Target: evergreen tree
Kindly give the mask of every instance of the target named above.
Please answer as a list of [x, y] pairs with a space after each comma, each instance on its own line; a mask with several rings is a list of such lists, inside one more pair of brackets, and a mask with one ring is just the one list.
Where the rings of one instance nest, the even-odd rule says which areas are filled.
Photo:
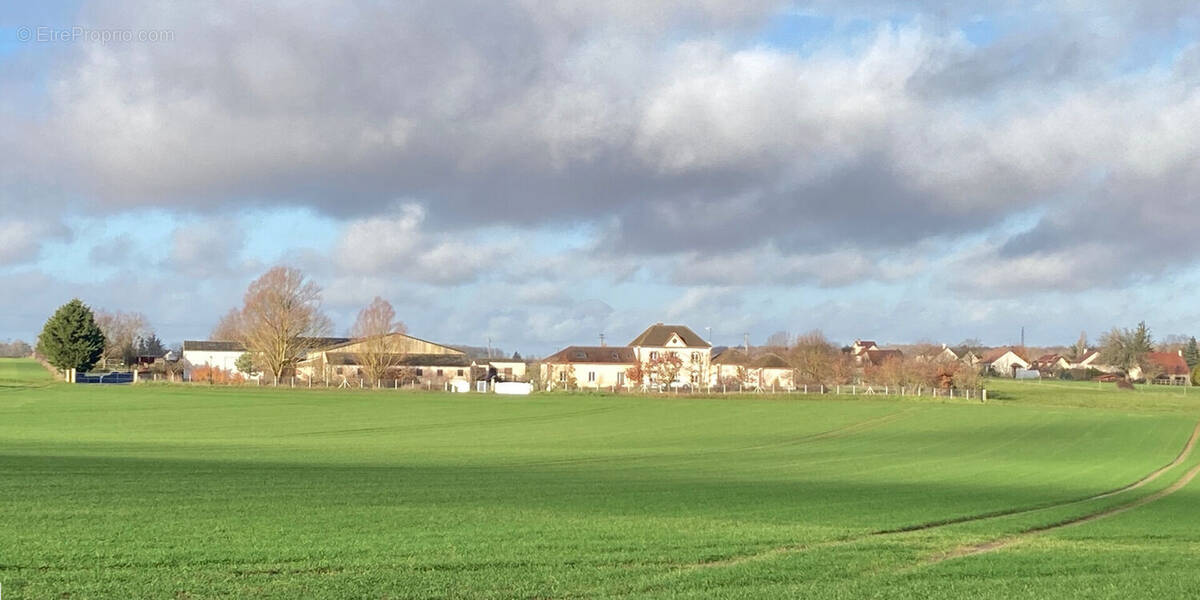
[[86, 371], [96, 364], [101, 357], [105, 347], [105, 335], [95, 321], [94, 315], [90, 308], [76, 298], [61, 307], [48, 319], [38, 339], [38, 351], [49, 363], [62, 370], [75, 369], [79, 371]]
[[148, 336], [139, 338], [136, 348], [136, 352], [138, 356], [143, 356], [162, 357], [167, 353], [167, 349], [161, 340], [153, 331]]
[[1183, 356], [1189, 367], [1193, 368], [1200, 364], [1200, 347], [1198, 347], [1196, 338], [1191, 336], [1183, 351]]

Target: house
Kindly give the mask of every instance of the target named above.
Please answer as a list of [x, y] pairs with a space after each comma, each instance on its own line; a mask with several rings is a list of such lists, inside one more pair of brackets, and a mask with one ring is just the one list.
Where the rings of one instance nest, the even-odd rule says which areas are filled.
[[1030, 362], [1014, 349], [1009, 347], [994, 349], [985, 353], [980, 362], [982, 368], [998, 376], [1009, 377], [1016, 377], [1017, 370], [1028, 370], [1032, 366]]
[[1145, 355], [1146, 368], [1134, 367], [1130, 374], [1130, 379], [1146, 379], [1152, 383], [1175, 385], [1189, 385], [1191, 372], [1181, 352], [1150, 352]]
[[1099, 356], [1099, 352], [1096, 350], [1086, 350], [1083, 355], [1075, 359], [1071, 364], [1071, 368], [1076, 369], [1082, 369], [1097, 368], [1097, 363]]
[[856, 364], [862, 365], [864, 362], [866, 352], [878, 350], [880, 349], [876, 342], [869, 340], [860, 340], [856, 339], [850, 347], [850, 353], [854, 358]]
[[718, 387], [723, 385], [754, 389], [792, 389], [794, 385], [794, 367], [778, 354], [767, 352], [753, 356], [738, 348], [726, 348], [712, 358], [708, 382], [710, 386]]
[[921, 362], [944, 363], [957, 362], [961, 357], [946, 345], [942, 344], [940, 348], [936, 348], [922, 353], [916, 356], [914, 360]]
[[[387, 379], [399, 379], [408, 382], [442, 384], [449, 381], [459, 380], [470, 381], [472, 361], [460, 350], [401, 333], [388, 334], [379, 348], [386, 356], [390, 367]], [[310, 350], [297, 366], [297, 374], [302, 378], [316, 381], [333, 382], [360, 378], [363, 373], [362, 360], [364, 353], [378, 351], [368, 348], [366, 340], [359, 339], [343, 339], [338, 343]]]
[[558, 388], [622, 388], [640, 383], [627, 380], [627, 372], [638, 364], [634, 349], [630, 347], [608, 346], [569, 346], [543, 360], [540, 366], [541, 372], [541, 379], [549, 389]]
[[[681, 325], [667, 325], [660, 322], [649, 327], [627, 345], [633, 350], [634, 361], [644, 365], [664, 355], [674, 355], [682, 360], [683, 365], [675, 382], [664, 383], [684, 383], [696, 386], [702, 384], [702, 379], [709, 371], [711, 362], [712, 346], [688, 327]], [[649, 381], [655, 382], [655, 374], [649, 373]]]
[[[196, 368], [204, 366], [219, 368], [231, 372], [237, 372], [236, 362], [246, 351], [242, 343], [229, 341], [195, 340], [185, 340], [182, 347], [182, 358], [184, 370], [184, 378], [190, 381], [192, 371]], [[251, 377], [257, 379], [257, 373]]]
[[1072, 363], [1067, 359], [1059, 354], [1053, 353], [1049, 353], [1041, 356], [1031, 362], [1032, 369], [1044, 372], [1052, 372], [1068, 370], [1072, 368]]

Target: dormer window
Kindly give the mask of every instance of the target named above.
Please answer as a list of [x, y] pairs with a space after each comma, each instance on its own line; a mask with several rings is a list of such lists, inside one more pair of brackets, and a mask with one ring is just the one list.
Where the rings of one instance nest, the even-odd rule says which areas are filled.
[[575, 354], [575, 358], [578, 359], [586, 359], [586, 353], [583, 351], [576, 351]]

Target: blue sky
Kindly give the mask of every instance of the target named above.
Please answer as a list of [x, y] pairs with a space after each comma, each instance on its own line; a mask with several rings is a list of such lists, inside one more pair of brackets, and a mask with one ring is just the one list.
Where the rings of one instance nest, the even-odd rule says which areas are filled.
[[[300, 267], [325, 288], [325, 306], [340, 333], [376, 294], [392, 302], [412, 333], [429, 339], [544, 354], [570, 343], [623, 342], [654, 321], [684, 322], [722, 344], [820, 328], [833, 339], [1007, 343], [1060, 344], [1146, 319], [1158, 335], [1194, 333], [1198, 316], [1188, 293], [1200, 279], [1200, 210], [1192, 168], [1200, 154], [1198, 12], [1190, 6], [1051, 3], [730, 2], [537, 5], [516, 0], [478, 5], [415, 2], [396, 7], [317, 2], [298, 13], [285, 4], [167, 6], [154, 3], [51, 3], [0, 11], [0, 278], [0, 338], [33, 339], [49, 312], [75, 295], [98, 308], [141, 312], [168, 341], [203, 338], [254, 278], [276, 263]], [[20, 31], [41, 28], [170, 33], [167, 41], [24, 42]]]

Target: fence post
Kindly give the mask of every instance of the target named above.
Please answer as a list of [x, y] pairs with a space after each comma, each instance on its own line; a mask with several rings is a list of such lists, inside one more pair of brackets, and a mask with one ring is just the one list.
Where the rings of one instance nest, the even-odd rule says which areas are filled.
[[986, 403], [987, 399], [987, 391], [986, 389], [982, 389], [981, 398], [981, 402]]

